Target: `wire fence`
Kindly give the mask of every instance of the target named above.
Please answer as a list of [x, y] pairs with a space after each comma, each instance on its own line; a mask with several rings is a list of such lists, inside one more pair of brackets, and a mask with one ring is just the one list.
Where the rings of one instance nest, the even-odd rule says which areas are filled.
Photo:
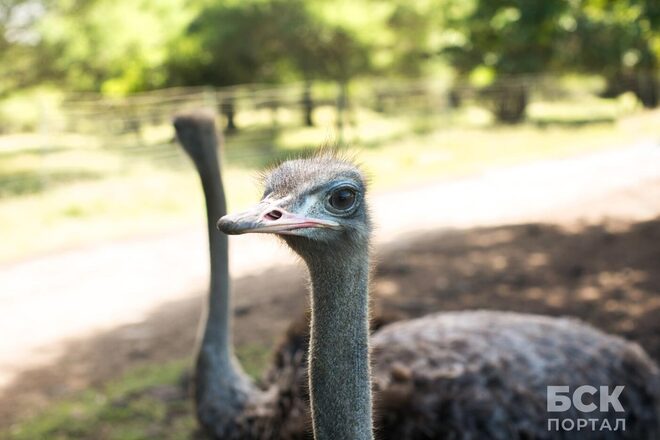
[[[106, 167], [103, 173], [119, 173], [141, 161], [157, 166], [178, 167], [187, 162], [176, 145], [171, 120], [173, 115], [185, 110], [203, 107], [214, 109], [218, 115], [218, 122], [224, 133], [226, 162], [251, 165], [264, 163], [287, 151], [287, 147], [309, 147], [333, 138], [340, 144], [371, 144], [384, 140], [383, 127], [400, 126], [399, 132], [389, 134], [400, 136], [414, 129], [400, 121], [414, 119], [424, 121], [423, 130], [430, 131], [453, 125], [457, 116], [467, 108], [479, 108], [503, 122], [516, 122], [525, 117], [538, 124], [561, 122], [561, 114], [532, 118], [528, 113], [534, 104], [560, 102], [581, 104], [599, 100], [597, 87], [571, 87], [553, 76], [517, 76], [503, 79], [484, 87], [435, 79], [374, 80], [351, 85], [316, 83], [295, 83], [284, 85], [255, 84], [225, 88], [191, 87], [152, 91], [121, 98], [107, 98], [92, 94], [77, 94], [66, 97], [58, 114], [43, 114], [39, 123], [37, 148], [5, 150], [0, 146], [0, 157], [8, 158], [25, 153], [37, 156], [34, 167], [18, 172], [6, 167], [0, 169], [0, 197], [14, 196], [42, 191], [53, 185], [83, 180], [94, 174], [95, 168], [85, 169], [84, 157], [95, 151], [118, 156], [115, 167]], [[602, 115], [586, 114], [582, 122], [610, 122], [634, 108], [614, 100]], [[57, 163], [57, 173], [48, 167], [49, 156], [57, 154], [71, 158], [71, 167]], [[371, 123], [375, 129], [363, 129]]]

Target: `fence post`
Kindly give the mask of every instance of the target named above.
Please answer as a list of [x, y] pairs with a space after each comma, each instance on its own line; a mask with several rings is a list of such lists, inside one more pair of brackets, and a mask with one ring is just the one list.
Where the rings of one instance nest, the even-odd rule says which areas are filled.
[[345, 141], [344, 136], [345, 116], [347, 101], [347, 87], [346, 82], [343, 81], [338, 83], [337, 111], [337, 118], [336, 123], [337, 123], [338, 145], [343, 146]]
[[235, 123], [236, 106], [235, 103], [235, 89], [231, 89], [226, 91], [223, 95], [221, 105], [221, 111], [227, 120], [225, 129], [226, 133], [231, 133], [236, 132], [238, 128]]
[[45, 156], [46, 158], [49, 139], [49, 124], [46, 104], [45, 104], [43, 96], [38, 99], [38, 133], [40, 138], [39, 145], [39, 159], [40, 157], [39, 177], [40, 185], [43, 189], [42, 194], [44, 192], [48, 184], [48, 178], [45, 169]]
[[303, 87], [302, 100], [304, 116], [304, 125], [307, 127], [313, 127], [314, 125], [313, 119], [314, 103], [312, 97], [311, 87], [312, 85], [310, 81], [305, 81]]

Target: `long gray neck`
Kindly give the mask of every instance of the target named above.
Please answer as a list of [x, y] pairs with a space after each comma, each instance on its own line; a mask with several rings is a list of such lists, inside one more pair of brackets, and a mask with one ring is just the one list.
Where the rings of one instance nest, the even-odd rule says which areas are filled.
[[310, 388], [315, 440], [352, 439], [361, 440], [373, 438], [368, 331], [368, 296], [369, 268], [368, 255], [358, 255], [354, 253], [345, 260], [308, 261], [312, 286], [312, 316], [309, 363], [310, 367]]
[[226, 203], [222, 183], [217, 164], [217, 156], [207, 158], [215, 162], [206, 165], [204, 170], [200, 168], [199, 172], [203, 187], [207, 210], [207, 227], [209, 240], [210, 260], [210, 292], [208, 304], [206, 324], [202, 342], [203, 346], [212, 347], [219, 360], [226, 368], [231, 368], [232, 351], [230, 322], [231, 314], [229, 289], [228, 256], [228, 237], [216, 230], [215, 224], [220, 217], [226, 215]]
[[197, 358], [194, 387], [194, 391], [198, 417], [205, 428], [221, 438], [227, 429], [231, 429], [232, 421], [255, 391], [250, 380], [243, 372], [233, 353], [231, 333], [231, 309], [229, 289], [228, 256], [228, 237], [216, 230], [215, 224], [220, 217], [226, 215], [226, 201], [219, 166], [217, 151], [218, 141], [213, 116], [195, 113], [191, 115], [183, 115], [174, 120], [178, 138], [194, 162], [201, 180], [206, 203], [210, 258], [210, 291], [206, 308], [202, 339]]

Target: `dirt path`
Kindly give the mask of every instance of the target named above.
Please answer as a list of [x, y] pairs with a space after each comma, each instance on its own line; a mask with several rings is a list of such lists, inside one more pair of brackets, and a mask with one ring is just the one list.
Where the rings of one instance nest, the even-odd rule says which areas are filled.
[[[0, 329], [5, 336], [0, 341], [0, 424], [49, 400], [106, 379], [135, 364], [184, 356], [191, 350], [208, 271], [204, 231], [200, 228], [160, 237], [109, 244], [0, 267]], [[372, 199], [374, 217], [378, 219], [377, 246], [383, 263], [377, 274], [375, 295], [382, 300], [376, 305], [411, 314], [434, 309], [428, 300], [397, 296], [403, 282], [423, 298], [423, 268], [437, 265], [442, 258], [438, 251], [415, 268], [414, 258], [402, 270], [399, 263], [419, 251], [429, 253], [427, 231], [443, 228], [462, 228], [464, 250], [470, 240], [494, 240], [481, 228], [504, 224], [533, 222], [574, 224], [579, 219], [597, 221], [607, 216], [636, 222], [660, 216], [660, 146], [649, 144], [574, 158], [503, 169], [471, 178], [376, 195]], [[232, 274], [235, 278], [237, 326], [235, 335], [239, 343], [273, 343], [295, 313], [306, 308], [302, 270], [276, 241], [252, 236], [232, 238], [231, 247]], [[548, 247], [563, 237], [570, 244], [570, 234], [546, 230], [544, 245]], [[489, 258], [504, 271], [508, 263], [497, 262], [497, 246]], [[434, 235], [435, 248], [448, 252], [439, 236]], [[478, 306], [482, 303], [465, 300], [455, 306]], [[430, 284], [436, 286], [456, 281], [432, 279]], [[530, 307], [530, 311], [554, 313], [541, 307]], [[516, 309], [516, 303], [501, 303], [502, 308]], [[627, 323], [613, 330], [625, 334]], [[543, 267], [543, 257], [537, 257], [537, 267]], [[501, 255], [514, 252], [502, 247]], [[521, 263], [518, 271], [530, 269]]]

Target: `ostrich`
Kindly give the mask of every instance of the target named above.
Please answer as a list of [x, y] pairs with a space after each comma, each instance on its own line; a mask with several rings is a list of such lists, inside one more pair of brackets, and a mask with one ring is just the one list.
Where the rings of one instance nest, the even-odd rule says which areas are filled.
[[[226, 234], [277, 233], [306, 264], [310, 275], [312, 316], [309, 355], [309, 378], [314, 435], [318, 439], [368, 439], [372, 437], [371, 382], [374, 394], [374, 419], [377, 439], [437, 439], [660, 438], [659, 420], [660, 400], [658, 369], [638, 345], [601, 332], [574, 319], [489, 311], [471, 311], [433, 314], [417, 319], [393, 323], [378, 330], [371, 338], [372, 368], [369, 372], [368, 302], [370, 221], [365, 194], [365, 181], [358, 167], [336, 155], [326, 154], [285, 162], [266, 176], [263, 200], [247, 211], [222, 217], [217, 226]], [[582, 385], [598, 386], [625, 386], [619, 398], [625, 412], [616, 412], [612, 406], [605, 412], [578, 412], [575, 407], [565, 412], [547, 412], [547, 385], [568, 385], [570, 390]], [[596, 430], [550, 431], [550, 418], [596, 420]], [[625, 431], [600, 431], [606, 421], [613, 429], [617, 418], [626, 419]]]
[[276, 363], [270, 371], [264, 384], [256, 386], [243, 371], [233, 352], [231, 332], [227, 236], [215, 231], [215, 221], [227, 212], [217, 152], [218, 143], [213, 112], [195, 111], [175, 116], [174, 123], [177, 136], [184, 149], [192, 160], [199, 174], [206, 201], [211, 269], [209, 298], [206, 310], [206, 318], [197, 357], [193, 390], [197, 416], [202, 427], [212, 437], [225, 440], [272, 439], [311, 439], [306, 386], [306, 338], [296, 328], [290, 329], [287, 339], [277, 354]]

